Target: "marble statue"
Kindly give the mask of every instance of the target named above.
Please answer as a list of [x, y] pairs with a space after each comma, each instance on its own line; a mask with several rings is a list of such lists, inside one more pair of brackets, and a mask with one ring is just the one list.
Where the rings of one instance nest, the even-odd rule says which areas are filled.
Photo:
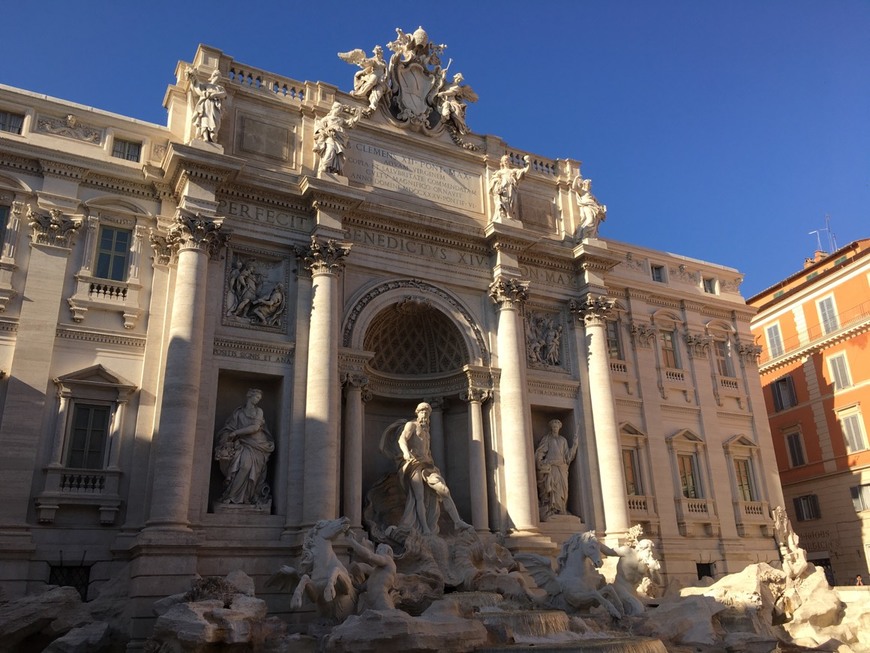
[[599, 203], [591, 191], [591, 179], [583, 179], [578, 173], [572, 183], [572, 189], [576, 192], [578, 211], [578, 222], [575, 234], [577, 240], [597, 237], [600, 223], [606, 219], [606, 206]]
[[650, 539], [640, 538], [642, 531], [641, 526], [634, 526], [629, 531], [629, 544], [616, 548], [615, 553], [619, 556], [613, 586], [622, 603], [622, 608], [626, 615], [635, 615], [642, 614], [645, 610], [645, 605], [640, 597], [639, 586], [645, 581], [662, 585], [662, 579], [660, 573], [661, 565], [654, 555], [654, 544]]
[[569, 446], [565, 437], [560, 434], [562, 423], [559, 419], [554, 419], [549, 422], [549, 430], [542, 438], [535, 451], [535, 456], [540, 513], [542, 521], [553, 515], [567, 513], [568, 485], [569, 466], [576, 456], [578, 450], [579, 440], [576, 436], [573, 445]]
[[566, 540], [556, 561], [557, 568], [554, 573], [549, 557], [529, 553], [516, 555], [515, 559], [523, 564], [532, 575], [538, 586], [547, 592], [549, 604], [555, 609], [570, 610], [582, 610], [594, 605], [602, 606], [614, 618], [619, 619], [624, 616], [621, 608], [622, 604], [612, 585], [603, 584], [603, 578], [596, 570], [603, 565], [601, 554], [616, 555], [612, 550], [599, 542], [593, 530], [573, 535]]
[[777, 505], [772, 511], [774, 523], [774, 535], [777, 542], [782, 560], [783, 569], [791, 580], [800, 579], [810, 567], [805, 550], [799, 546], [800, 539], [793, 529], [785, 509]]
[[350, 94], [355, 97], [367, 99], [370, 107], [364, 113], [369, 116], [376, 109], [379, 102], [387, 90], [387, 64], [383, 55], [383, 48], [379, 45], [374, 48], [372, 57], [367, 57], [362, 49], [357, 49], [343, 53], [338, 53], [339, 58], [348, 63], [355, 64], [362, 68], [354, 76], [354, 87]]
[[[315, 120], [315, 144], [313, 149], [320, 157], [318, 171], [341, 175], [347, 144], [347, 130], [355, 126], [362, 116], [362, 111], [346, 106], [338, 102], [334, 102], [329, 112], [322, 118]], [[348, 114], [347, 118], [342, 114]]]
[[230, 273], [228, 297], [228, 314], [238, 317], [247, 317], [253, 303], [257, 298], [259, 280], [256, 268], [252, 262], [243, 263], [239, 258]]
[[208, 83], [201, 83], [197, 81], [195, 72], [188, 67], [186, 75], [190, 83], [190, 88], [195, 100], [192, 123], [194, 128], [196, 138], [211, 143], [216, 143], [221, 124], [222, 100], [228, 96], [223, 85], [219, 84], [220, 72], [217, 68], [212, 72]]
[[245, 405], [235, 409], [217, 435], [217, 443], [214, 453], [214, 459], [218, 462], [224, 478], [224, 489], [219, 501], [226, 504], [247, 504], [262, 505], [269, 501], [270, 489], [266, 482], [267, 463], [275, 447], [273, 439], [265, 423], [262, 409], [257, 404], [262, 400], [262, 391], [253, 388], [248, 390]]
[[530, 169], [530, 159], [527, 154], [523, 159], [526, 165], [521, 168], [512, 168], [510, 164], [510, 158], [507, 154], [501, 157], [499, 170], [492, 173], [489, 184], [489, 191], [493, 200], [496, 216], [502, 218], [514, 218], [518, 184]]
[[392, 547], [383, 543], [378, 545], [376, 549], [372, 550], [371, 545], [367, 546], [351, 538], [347, 538], [347, 542], [362, 562], [351, 564], [351, 574], [361, 580], [357, 584], [363, 591], [359, 598], [358, 612], [362, 612], [365, 609], [384, 610], [395, 609], [395, 603], [392, 593], [395, 587], [397, 575], [397, 570]]
[[301, 608], [306, 597], [317, 606], [319, 617], [340, 622], [355, 612], [357, 600], [357, 593], [351, 576], [344, 564], [339, 560], [333, 549], [333, 541], [347, 533], [350, 521], [345, 517], [336, 519], [319, 521], [306, 533], [298, 569], [284, 564], [267, 582], [267, 587], [275, 587], [285, 590], [294, 589], [289, 608], [296, 611]]
[[458, 73], [454, 76], [452, 83], [436, 93], [436, 97], [440, 102], [440, 114], [444, 122], [451, 125], [459, 134], [465, 134], [469, 131], [465, 120], [466, 108], [466, 102], [476, 102], [479, 98], [468, 85], [461, 84], [464, 80], [462, 74]]
[[[429, 421], [432, 409], [428, 403], [422, 402], [416, 408], [417, 419], [402, 423], [397, 440], [398, 449], [401, 453], [399, 477], [406, 494], [405, 509], [398, 528], [418, 531], [425, 535], [437, 533], [441, 504], [452, 519], [457, 530], [467, 529], [472, 527], [461, 519], [446, 483], [439, 469], [435, 466], [430, 449]], [[394, 423], [387, 430], [393, 430], [398, 423]]]

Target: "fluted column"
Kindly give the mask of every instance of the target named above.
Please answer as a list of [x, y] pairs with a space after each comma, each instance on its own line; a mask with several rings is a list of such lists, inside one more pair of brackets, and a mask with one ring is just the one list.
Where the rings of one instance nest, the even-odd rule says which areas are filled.
[[202, 335], [205, 323], [206, 290], [208, 263], [226, 243], [227, 235], [221, 232], [222, 220], [209, 218], [180, 210], [167, 237], [167, 244], [177, 251], [177, 266], [174, 292], [169, 324], [169, 344], [167, 352], [160, 416], [155, 437], [155, 481], [152, 487], [150, 517], [146, 524], [148, 529], [187, 529], [188, 513], [194, 455], [202, 349]]
[[339, 429], [340, 425], [333, 408], [339, 406], [340, 386], [338, 363], [338, 279], [352, 245], [331, 239], [321, 242], [312, 236], [312, 243], [303, 260], [312, 275], [312, 301], [309, 339], [305, 423], [303, 522], [310, 525], [321, 519], [336, 518], [338, 509]]
[[499, 388], [500, 400], [501, 443], [506, 477], [505, 491], [508, 516], [514, 527], [519, 530], [533, 530], [537, 528], [538, 516], [535, 492], [536, 484], [532, 465], [533, 455], [530, 436], [530, 420], [525, 401], [526, 384], [525, 363], [525, 345], [521, 321], [521, 308], [527, 297], [528, 282], [513, 278], [499, 277], [490, 286], [489, 295], [499, 307], [497, 338], [498, 358], [501, 375]]
[[486, 458], [482, 411], [482, 404], [490, 397], [490, 391], [479, 388], [470, 387], [461, 397], [469, 403], [469, 469], [472, 524], [477, 531], [486, 531], [489, 527]]
[[626, 497], [621, 447], [612, 389], [609, 360], [606, 343], [606, 318], [613, 309], [614, 302], [606, 297], [589, 294], [580, 302], [571, 301], [571, 311], [583, 322], [588, 344], [587, 364], [589, 373], [589, 390], [592, 407], [592, 413], [601, 483], [601, 491], [604, 508], [605, 528], [608, 534], [626, 532], [630, 525]]
[[362, 470], [364, 419], [364, 409], [363, 405], [369, 380], [365, 375], [357, 372], [348, 372], [343, 376], [346, 392], [344, 430], [345, 435], [344, 448], [343, 481], [343, 515], [349, 519], [351, 527], [362, 527]]

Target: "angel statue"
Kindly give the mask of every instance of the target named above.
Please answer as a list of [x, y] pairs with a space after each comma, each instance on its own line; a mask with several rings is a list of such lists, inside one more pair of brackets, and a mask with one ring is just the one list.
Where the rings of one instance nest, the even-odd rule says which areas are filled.
[[381, 98], [387, 90], [386, 76], [387, 72], [387, 66], [381, 46], [375, 45], [372, 57], [367, 57], [362, 49], [355, 49], [351, 51], [338, 54], [339, 58], [348, 63], [357, 65], [362, 69], [354, 74], [354, 88], [350, 94], [355, 97], [368, 99], [369, 106], [364, 115], [370, 115], [376, 108]]
[[436, 94], [436, 98], [441, 100], [440, 113], [445, 123], [451, 123], [459, 134], [465, 134], [469, 131], [465, 120], [466, 106], [465, 102], [476, 102], [479, 96], [467, 85], [463, 85], [464, 78], [460, 72], [454, 76], [452, 83]]
[[[341, 175], [345, 156], [344, 152], [347, 146], [347, 135], [345, 130], [354, 127], [359, 121], [362, 114], [358, 108], [347, 107], [335, 101], [325, 117], [315, 120], [315, 139], [314, 152], [320, 155], [319, 171]], [[350, 114], [346, 119], [343, 114]]]
[[599, 203], [591, 191], [592, 182], [578, 174], [572, 182], [572, 188], [576, 192], [578, 212], [578, 224], [575, 233], [576, 240], [582, 240], [588, 238], [597, 238], [599, 226], [606, 218], [607, 207]]

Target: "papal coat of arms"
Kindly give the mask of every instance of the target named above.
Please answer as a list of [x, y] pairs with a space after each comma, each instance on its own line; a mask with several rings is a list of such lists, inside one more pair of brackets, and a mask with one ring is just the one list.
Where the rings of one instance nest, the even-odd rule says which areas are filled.
[[409, 35], [397, 27], [397, 38], [386, 46], [393, 53], [388, 63], [384, 60], [382, 47], [376, 45], [370, 58], [361, 48], [337, 55], [344, 61], [358, 65], [361, 69], [355, 74], [352, 95], [369, 101], [368, 115], [381, 107], [395, 124], [434, 136], [446, 129], [456, 143], [471, 150], [475, 147], [461, 138], [469, 132], [465, 117], [467, 102], [476, 102], [478, 98], [472, 89], [463, 83], [464, 79], [461, 74], [454, 74], [452, 81], [446, 81], [450, 62], [442, 67], [442, 56], [447, 45], [432, 43], [424, 29], [420, 27]]

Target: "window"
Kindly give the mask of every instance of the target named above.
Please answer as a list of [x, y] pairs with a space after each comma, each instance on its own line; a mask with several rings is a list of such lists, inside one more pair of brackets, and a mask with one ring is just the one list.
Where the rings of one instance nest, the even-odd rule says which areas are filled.
[[843, 410], [838, 413], [838, 418], [840, 422], [848, 452], [853, 453], [868, 449], [866, 435], [863, 423], [863, 417], [859, 407], [853, 407], [848, 409]]
[[664, 367], [676, 369], [680, 368], [678, 354], [676, 347], [675, 331], [660, 331], [661, 344], [662, 362]]
[[828, 359], [828, 363], [833, 384], [834, 390], [841, 390], [852, 386], [852, 384], [847, 364], [846, 356], [845, 352], [832, 356]]
[[716, 294], [717, 290], [717, 284], [715, 278], [703, 278], [703, 289], [705, 293]]
[[727, 341], [717, 340], [713, 340], [713, 351], [716, 362], [717, 369], [720, 376], [729, 377], [733, 377], [733, 370], [730, 352], [730, 346]]
[[660, 265], [653, 264], [651, 267], [651, 276], [652, 280], [661, 283], [665, 283], [665, 270], [664, 266]]
[[73, 407], [69, 446], [66, 466], [70, 468], [83, 469], [103, 469], [109, 422], [110, 406], [76, 403]]
[[643, 495], [643, 490], [639, 471], [637, 449], [622, 449], [623, 466], [626, 488], [626, 494], [632, 496]]
[[749, 502], [757, 501], [750, 459], [734, 459], [735, 480], [737, 485], [738, 497], [743, 501]]
[[610, 358], [617, 360], [623, 360], [619, 324], [617, 320], [606, 320], [606, 327], [607, 349]]
[[766, 328], [766, 333], [767, 337], [769, 354], [771, 358], [774, 358], [780, 356], [784, 353], [784, 349], [780, 331], [778, 324]]
[[850, 488], [853, 504], [856, 512], [870, 510], [870, 485], [861, 485], [859, 486], [854, 486]]
[[0, 205], [0, 250], [2, 250], [9, 216], [10, 206]]
[[16, 134], [21, 134], [24, 119], [23, 115], [0, 110], [0, 131]]
[[818, 519], [821, 517], [818, 499], [816, 494], [811, 494], [794, 498], [793, 500], [797, 521], [804, 521]]
[[109, 279], [117, 281], [125, 281], [127, 276], [128, 260], [131, 245], [132, 231], [107, 227], [101, 227], [97, 251], [96, 270], [96, 276], [103, 279]]
[[787, 431], [784, 435], [789, 458], [790, 467], [798, 467], [806, 464], [806, 458], [803, 445], [801, 433], [799, 429], [794, 429], [790, 431]]
[[87, 595], [90, 582], [91, 565], [50, 565], [49, 578], [49, 585], [56, 585], [66, 587], [71, 587], [77, 590], [83, 602], [87, 600]]
[[773, 397], [774, 407], [776, 411], [784, 410], [797, 404], [796, 395], [792, 379], [788, 374], [775, 381], [771, 385]]
[[823, 332], [827, 334], [832, 332], [839, 328], [838, 319], [833, 297], [828, 297], [819, 301], [818, 304], [819, 313], [822, 324]]
[[141, 149], [142, 145], [138, 142], [133, 142], [115, 138], [113, 144], [112, 156], [130, 161], [136, 162], [140, 162]]
[[694, 454], [690, 455], [680, 454], [677, 458], [679, 476], [681, 485], [682, 495], [687, 498], [702, 498], [703, 494], [699, 482], [696, 458]]

